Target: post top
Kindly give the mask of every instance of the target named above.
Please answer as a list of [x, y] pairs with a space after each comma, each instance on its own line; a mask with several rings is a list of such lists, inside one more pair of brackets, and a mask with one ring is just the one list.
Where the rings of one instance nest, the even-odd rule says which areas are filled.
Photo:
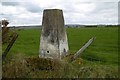
[[44, 9], [44, 11], [63, 11], [60, 9]]

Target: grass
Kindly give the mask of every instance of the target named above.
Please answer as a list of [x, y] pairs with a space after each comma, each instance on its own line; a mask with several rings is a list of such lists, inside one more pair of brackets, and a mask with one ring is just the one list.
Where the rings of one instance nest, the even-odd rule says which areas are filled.
[[113, 65], [113, 63], [117, 64], [118, 62], [118, 28], [81, 28], [79, 29], [75, 28], [73, 29], [68, 29], [68, 36], [69, 40], [70, 52], [73, 53], [74, 53], [85, 44], [85, 42], [89, 40], [91, 37], [96, 36], [96, 38], [94, 42], [93, 42], [91, 46], [90, 46], [82, 53], [81, 57], [87, 60], [91, 60], [93, 61], [94, 59], [98, 61], [101, 60], [102, 60], [108, 63], [112, 63]]
[[[55, 71], [46, 73], [46, 75], [47, 76], [42, 76], [42, 74], [45, 74], [45, 72], [43, 71], [30, 73], [29, 76], [34, 75], [34, 76], [31, 77], [57, 77], [60, 78], [60, 77], [71, 78], [93, 78], [98, 78], [103, 77], [103, 78], [107, 77], [111, 77], [115, 78], [118, 77], [118, 38], [118, 27], [109, 27], [107, 28], [67, 28], [68, 39], [70, 51], [69, 50], [70, 54], [73, 54], [79, 50], [91, 37], [96, 36], [96, 38], [94, 42], [79, 56], [78, 60], [77, 60], [72, 63], [65, 63], [65, 65], [60, 72], [58, 70], [57, 72]], [[18, 36], [17, 40], [11, 49], [7, 56], [8, 60], [11, 57], [17, 59], [22, 55], [22, 56], [24, 55], [25, 57], [38, 56], [40, 40], [40, 34], [41, 30], [39, 29], [23, 29], [21, 30], [17, 30], [17, 33], [19, 34], [19, 38]], [[82, 58], [82, 64], [79, 64], [79, 59]], [[5, 48], [7, 44], [3, 45], [3, 52]], [[19, 56], [15, 58], [15, 55], [19, 55]], [[40, 74], [41, 73], [41, 76], [37, 76], [38, 75]], [[38, 74], [36, 76], [34, 74]]]
[[[9, 53], [12, 55], [19, 53], [27, 55], [38, 55], [39, 46], [40, 42], [39, 44], [40, 38], [40, 30], [33, 29], [30, 29], [26, 30], [17, 30], [17, 32], [19, 35], [14, 45], [14, 47], [13, 45]], [[3, 49], [5, 49], [5, 48], [7, 44], [6, 43], [4, 47], [3, 45]]]

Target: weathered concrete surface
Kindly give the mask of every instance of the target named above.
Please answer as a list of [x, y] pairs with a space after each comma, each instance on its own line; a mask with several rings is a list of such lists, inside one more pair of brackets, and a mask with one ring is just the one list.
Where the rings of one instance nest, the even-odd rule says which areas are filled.
[[40, 41], [40, 48], [39, 55], [40, 57], [55, 58], [60, 58], [65, 55], [67, 54], [68, 50], [68, 44], [66, 31], [64, 25], [64, 19], [62, 10], [56, 9], [46, 9], [45, 11], [44, 9], [43, 18], [42, 25], [42, 29]]

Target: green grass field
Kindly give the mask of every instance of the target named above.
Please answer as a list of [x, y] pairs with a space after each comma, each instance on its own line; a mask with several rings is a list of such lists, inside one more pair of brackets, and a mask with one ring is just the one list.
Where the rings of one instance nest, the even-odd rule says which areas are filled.
[[[98, 60], [109, 63], [116, 64], [118, 63], [118, 28], [68, 28], [67, 30], [69, 46], [70, 50], [70, 53], [73, 54], [79, 50], [91, 37], [96, 36], [96, 38], [94, 42], [93, 42], [91, 46], [87, 47], [89, 48], [85, 50], [81, 55], [81, 57], [89, 61], [100, 61]], [[38, 55], [40, 40], [40, 30], [36, 29], [27, 29], [23, 30], [19, 30], [17, 31], [19, 35], [19, 36], [13, 47], [11, 49], [9, 53], [10, 54], [12, 55], [20, 53], [23, 54], [30, 56], [33, 55]], [[4, 46], [3, 47], [4, 49]]]
[[[72, 54], [73, 54], [79, 50], [91, 37], [96, 36], [96, 38], [94, 42], [82, 53], [81, 54], [79, 57], [83, 59], [84, 66], [89, 67], [87, 66], [95, 67], [96, 70], [101, 71], [101, 73], [100, 72], [98, 73], [103, 74], [104, 76], [105, 71], [111, 71], [109, 70], [110, 68], [113, 72], [116, 71], [115, 74], [116, 75], [117, 74], [118, 62], [118, 27], [110, 27], [106, 28], [67, 28], [67, 32], [69, 45], [69, 53]], [[17, 30], [18, 35], [19, 33], [19, 38], [18, 36], [17, 40], [11, 49], [7, 56], [7, 58], [14, 55], [21, 54], [27, 56], [38, 56], [40, 41], [40, 34], [41, 30], [39, 29], [20, 29], [22, 30]], [[68, 74], [64, 77], [75, 77], [73, 76], [77, 74], [79, 73], [76, 72], [75, 72], [76, 70], [72, 72], [66, 71], [69, 72], [65, 74]], [[81, 66], [82, 65], [72, 64], [72, 66], [77, 66], [76, 68]], [[81, 77], [88, 77], [88, 75], [87, 74], [91, 72], [87, 72], [84, 76]], [[7, 44], [3, 45], [3, 52], [5, 48]], [[94, 73], [92, 77], [94, 76], [95, 78], [96, 73]], [[113, 74], [112, 73], [109, 75], [113, 76], [115, 75]], [[102, 66], [100, 69], [99, 67], [102, 65]], [[102, 72], [101, 70], [103, 69], [104, 71]], [[80, 74], [80, 72], [79, 75], [83, 75], [84, 74]], [[94, 66], [99, 65], [96, 67]], [[108, 66], [109, 68], [105, 67]]]

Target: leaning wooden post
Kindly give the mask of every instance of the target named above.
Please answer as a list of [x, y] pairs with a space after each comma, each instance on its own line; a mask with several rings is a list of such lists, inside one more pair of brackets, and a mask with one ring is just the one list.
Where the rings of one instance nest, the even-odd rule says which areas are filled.
[[44, 9], [43, 18], [42, 25], [42, 29], [40, 41], [40, 46], [39, 57], [50, 58], [55, 58], [60, 59], [67, 54], [69, 49], [68, 48], [68, 44], [66, 31], [64, 25], [64, 19], [62, 10], [56, 9], [46, 9], [45, 11]]
[[96, 40], [96, 37], [93, 37], [90, 39], [89, 40], [84, 46], [81, 46], [83, 47], [79, 49], [73, 56], [71, 61], [75, 60], [87, 47], [94, 41], [95, 38]]
[[7, 47], [3, 53], [2, 56], [2, 60], [4, 61], [7, 55], [7, 54], [12, 46], [16, 40], [18, 36], [18, 34], [17, 33], [13, 33], [13, 37], [11, 41], [9, 43]]

